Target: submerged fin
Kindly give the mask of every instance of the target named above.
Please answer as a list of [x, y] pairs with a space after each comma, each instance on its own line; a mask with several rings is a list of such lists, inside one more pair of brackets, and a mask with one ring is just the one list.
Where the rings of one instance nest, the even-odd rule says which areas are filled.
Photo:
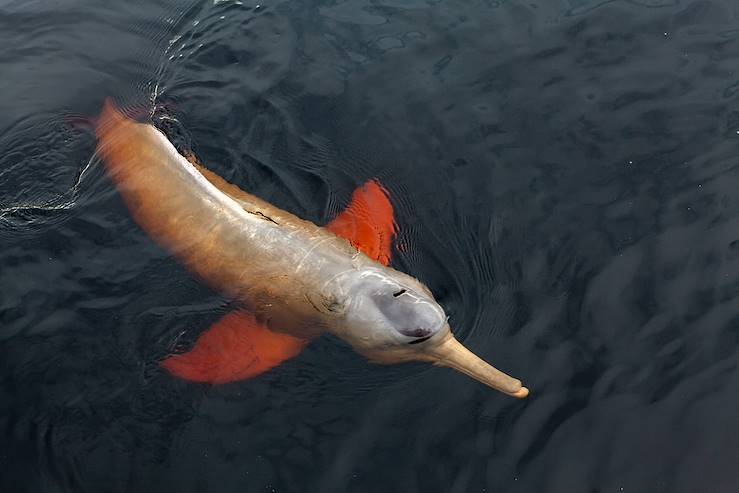
[[225, 316], [200, 335], [195, 345], [189, 352], [170, 356], [161, 362], [162, 366], [174, 375], [190, 381], [219, 384], [251, 378], [260, 374], [299, 354], [308, 341], [284, 334], [271, 331], [257, 321], [253, 315], [240, 309]]
[[[298, 355], [310, 341], [273, 331], [258, 322], [252, 314], [239, 310], [225, 316], [201, 334], [191, 350], [182, 354], [171, 355], [162, 361], [161, 365], [172, 374], [186, 380], [205, 383], [220, 384], [252, 378], [273, 368], [285, 361]], [[395, 226], [392, 207], [386, 191], [378, 182], [373, 180], [356, 190], [348, 207], [326, 227], [336, 235], [343, 237], [368, 256], [386, 265], [390, 262]], [[214, 185], [223, 192], [237, 200], [246, 195], [244, 191], [203, 167], [194, 155], [188, 153], [185, 157]]]
[[346, 239], [356, 248], [371, 258], [384, 265], [388, 265], [391, 261], [393, 241], [396, 234], [396, 225], [394, 217], [394, 210], [388, 196], [387, 190], [376, 180], [370, 180], [354, 192], [349, 206], [326, 226], [333, 233]]

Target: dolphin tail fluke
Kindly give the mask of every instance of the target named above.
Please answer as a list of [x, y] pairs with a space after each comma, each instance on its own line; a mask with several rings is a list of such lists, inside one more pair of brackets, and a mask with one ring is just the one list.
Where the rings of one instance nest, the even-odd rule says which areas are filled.
[[161, 366], [175, 376], [191, 381], [205, 383], [220, 384], [252, 378], [271, 369], [285, 361], [298, 355], [309, 341], [284, 334], [271, 331], [258, 322], [253, 315], [244, 311], [236, 311], [225, 316], [201, 335], [192, 349], [186, 353], [169, 356], [161, 362]]
[[371, 258], [385, 265], [389, 265], [392, 255], [392, 247], [396, 232], [396, 226], [393, 207], [389, 199], [387, 190], [376, 180], [370, 180], [354, 192], [349, 206], [326, 226], [333, 233], [346, 239], [356, 248]]

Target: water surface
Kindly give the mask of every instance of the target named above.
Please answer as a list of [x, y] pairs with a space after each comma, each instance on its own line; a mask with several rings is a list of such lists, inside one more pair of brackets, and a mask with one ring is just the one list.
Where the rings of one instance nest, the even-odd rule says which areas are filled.
[[[442, 1], [352, 0], [332, 2], [151, 1], [113, 2], [72, 0], [67, 2], [7, 1], [0, 6], [0, 298], [0, 490], [12, 492], [237, 492], [734, 492], [739, 491], [739, 66], [739, 5], [732, 1]], [[73, 122], [97, 113], [105, 96], [114, 96], [122, 106], [151, 109], [150, 117], [182, 149], [192, 149], [208, 167], [247, 190], [312, 221], [325, 224], [343, 208], [355, 186], [377, 176], [391, 192], [401, 231], [394, 265], [426, 281], [449, 314], [456, 336], [478, 354], [526, 382], [533, 394], [516, 402], [452, 371], [420, 365], [385, 367], [368, 364], [338, 340], [323, 337], [294, 360], [255, 380], [215, 387], [178, 382], [157, 367], [163, 355], [186, 349], [206, 327], [233, 307], [199, 283], [137, 228], [94, 155], [94, 138]]]

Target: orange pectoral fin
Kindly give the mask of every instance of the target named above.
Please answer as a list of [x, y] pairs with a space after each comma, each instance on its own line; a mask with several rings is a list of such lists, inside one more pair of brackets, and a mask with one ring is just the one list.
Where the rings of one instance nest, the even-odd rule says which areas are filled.
[[326, 226], [333, 233], [346, 239], [356, 248], [371, 258], [384, 265], [389, 265], [392, 255], [392, 246], [396, 233], [396, 226], [393, 207], [391, 203], [386, 189], [376, 180], [370, 180], [354, 192], [349, 206]]
[[309, 341], [284, 334], [271, 331], [258, 322], [253, 315], [244, 311], [236, 311], [225, 316], [203, 333], [189, 352], [170, 356], [160, 363], [171, 374], [190, 381], [219, 384], [251, 378], [265, 372], [300, 353]]

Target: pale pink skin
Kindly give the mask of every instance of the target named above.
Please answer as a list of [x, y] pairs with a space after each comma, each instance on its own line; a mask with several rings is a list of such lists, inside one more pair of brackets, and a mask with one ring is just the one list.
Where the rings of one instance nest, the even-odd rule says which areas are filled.
[[358, 352], [376, 362], [391, 363], [419, 360], [455, 368], [502, 392], [524, 398], [528, 391], [520, 382], [498, 371], [469, 352], [453, 338], [445, 314], [427, 287], [415, 278], [374, 261], [331, 232], [299, 218], [243, 191], [237, 194], [226, 193], [209, 181], [197, 167], [181, 156], [163, 134], [150, 125], [132, 122], [108, 104], [97, 127], [100, 155], [135, 219], [150, 236], [170, 251], [204, 282], [241, 302], [272, 329], [300, 337], [310, 337], [322, 332], [329, 332], [345, 340]]

